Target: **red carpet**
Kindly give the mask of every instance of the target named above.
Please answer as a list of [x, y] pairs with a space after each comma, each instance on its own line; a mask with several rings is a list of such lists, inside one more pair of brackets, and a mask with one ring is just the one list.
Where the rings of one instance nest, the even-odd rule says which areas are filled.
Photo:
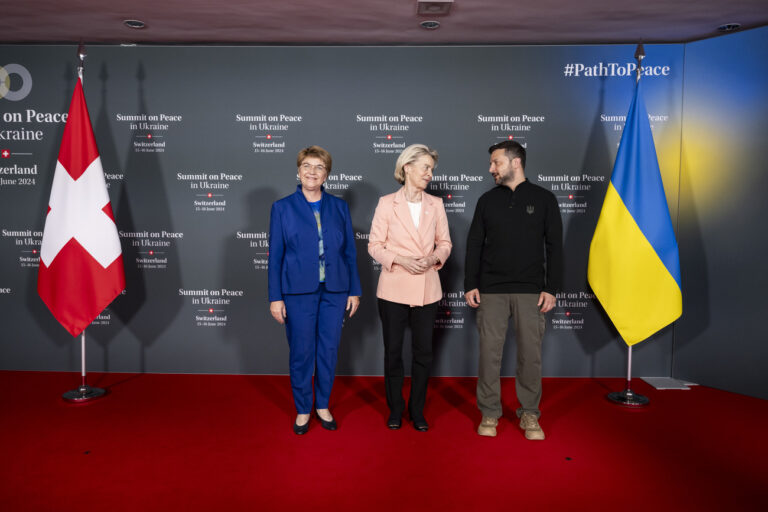
[[384, 428], [387, 416], [382, 378], [337, 377], [331, 405], [340, 427], [336, 432], [324, 431], [315, 418], [307, 435], [297, 437], [291, 430], [294, 415], [287, 376], [252, 376], [91, 374], [88, 383], [109, 389], [108, 396], [90, 404], [69, 405], [59, 396], [80, 382], [75, 373], [0, 372], [0, 388], [4, 390], [0, 435], [0, 511], [245, 510], [426, 511], [559, 510], [764, 510], [768, 495], [767, 449], [762, 437], [768, 424], [768, 402], [699, 386], [689, 391], [657, 391], [638, 380], [632, 384], [652, 401], [646, 410], [624, 409], [605, 400], [605, 393], [623, 388], [623, 379], [545, 379], [542, 424], [548, 439], [542, 442], [527, 441], [514, 421], [514, 380], [503, 379], [504, 401], [508, 408], [496, 438], [481, 438], [474, 432], [480, 417], [474, 406], [474, 378], [436, 378], [431, 381], [426, 414], [431, 431], [419, 434], [407, 423], [397, 432]]

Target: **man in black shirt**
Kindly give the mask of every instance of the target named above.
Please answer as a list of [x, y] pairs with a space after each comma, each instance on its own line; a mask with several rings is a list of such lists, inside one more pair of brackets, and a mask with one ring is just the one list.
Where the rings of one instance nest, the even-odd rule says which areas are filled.
[[479, 197], [467, 240], [465, 275], [465, 299], [471, 307], [478, 308], [477, 321], [480, 343], [477, 403], [483, 417], [477, 433], [486, 436], [495, 436], [498, 420], [502, 415], [500, 391], [500, 369], [509, 318], [513, 316], [517, 343], [516, 391], [520, 406], [516, 413], [528, 440], [543, 440], [545, 436], [538, 422], [541, 396], [541, 348], [545, 325], [545, 314], [556, 305], [556, 294], [562, 285], [562, 223], [556, 198], [551, 192], [528, 181], [524, 173], [526, 150], [516, 141], [504, 141], [490, 147], [490, 172], [498, 186]]

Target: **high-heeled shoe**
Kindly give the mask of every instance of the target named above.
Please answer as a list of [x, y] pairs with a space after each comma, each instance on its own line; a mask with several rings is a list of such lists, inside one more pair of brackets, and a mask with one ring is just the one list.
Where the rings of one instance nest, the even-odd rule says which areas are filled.
[[322, 427], [327, 430], [333, 431], [337, 430], [337, 424], [334, 418], [328, 421], [324, 420], [316, 411], [317, 418], [318, 418], [320, 422]]
[[298, 435], [302, 435], [308, 432], [310, 422], [308, 417], [308, 419], [306, 423], [302, 425], [298, 425], [297, 423], [294, 423], [293, 428], [294, 433]]

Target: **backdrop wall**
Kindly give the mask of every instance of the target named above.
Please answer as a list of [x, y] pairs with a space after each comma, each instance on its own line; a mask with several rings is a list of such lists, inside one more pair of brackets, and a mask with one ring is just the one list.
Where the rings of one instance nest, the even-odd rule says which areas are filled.
[[768, 237], [764, 222], [768, 215], [768, 203], [764, 197], [768, 187], [768, 156], [764, 147], [768, 132], [768, 71], [764, 64], [768, 58], [768, 28], [686, 45], [679, 242], [684, 291], [684, 315], [675, 327], [674, 376], [745, 394], [768, 398], [768, 379], [765, 372], [768, 356], [764, 323], [768, 306], [768, 274], [765, 269], [765, 256], [768, 251]]
[[[633, 87], [634, 45], [577, 47], [285, 47], [212, 48], [208, 47], [90, 47], [86, 64], [85, 89], [123, 245], [129, 289], [88, 329], [90, 370], [170, 372], [287, 373], [287, 346], [282, 328], [268, 316], [266, 294], [266, 263], [268, 220], [270, 203], [296, 189], [295, 155], [304, 145], [319, 144], [331, 151], [335, 162], [327, 189], [349, 201], [358, 242], [358, 263], [365, 292], [360, 313], [345, 324], [338, 369], [341, 374], [381, 374], [383, 357], [374, 298], [378, 269], [366, 253], [367, 235], [377, 198], [398, 188], [392, 174], [396, 157], [403, 146], [420, 141], [440, 151], [440, 160], [431, 189], [445, 200], [455, 251], [441, 274], [445, 296], [437, 323], [435, 375], [475, 375], [477, 343], [473, 312], [462, 301], [464, 241], [477, 197], [493, 186], [487, 171], [487, 146], [512, 136], [528, 147], [528, 179], [552, 190], [559, 198], [565, 229], [565, 288], [550, 319], [544, 345], [545, 374], [555, 376], [608, 376], [625, 374], [626, 349], [585, 284], [588, 247], [607, 185]], [[1, 369], [76, 370], [79, 366], [79, 347], [47, 310], [35, 292], [37, 256], [54, 166], [75, 78], [75, 46], [0, 46], [0, 64], [8, 71], [11, 95], [0, 98], [0, 149], [7, 151], [0, 182], [0, 320], [6, 328], [0, 347]], [[648, 45], [646, 100], [673, 220], [678, 217], [685, 45]], [[673, 331], [671, 327], [635, 348], [634, 375], [671, 375]], [[514, 374], [514, 350], [506, 351], [503, 373]]]

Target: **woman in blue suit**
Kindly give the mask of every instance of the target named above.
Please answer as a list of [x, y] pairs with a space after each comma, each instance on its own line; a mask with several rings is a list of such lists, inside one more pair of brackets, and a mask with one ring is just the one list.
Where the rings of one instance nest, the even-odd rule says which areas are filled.
[[281, 325], [285, 323], [290, 355], [290, 378], [297, 415], [293, 428], [296, 435], [308, 432], [313, 399], [313, 371], [316, 412], [322, 426], [329, 430], [335, 430], [337, 425], [328, 408], [345, 310], [353, 317], [359, 305], [361, 287], [356, 265], [356, 250], [349, 210], [346, 202], [325, 192], [323, 185], [331, 171], [332, 161], [330, 154], [320, 146], [310, 146], [300, 151], [297, 158], [299, 181], [296, 192], [275, 202], [272, 206], [270, 219], [268, 288], [271, 314]]

